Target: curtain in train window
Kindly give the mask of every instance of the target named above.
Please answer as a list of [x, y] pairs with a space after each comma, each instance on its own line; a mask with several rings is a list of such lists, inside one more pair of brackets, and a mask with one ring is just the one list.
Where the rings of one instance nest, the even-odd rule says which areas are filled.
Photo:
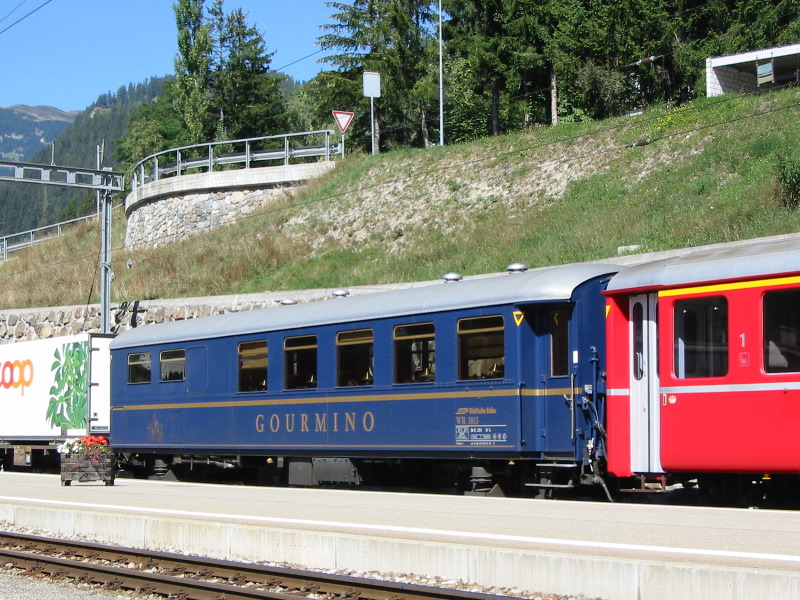
[[395, 383], [407, 383], [430, 382], [435, 381], [435, 331], [433, 323], [400, 325], [394, 328], [395, 352], [394, 356], [395, 366]]
[[183, 381], [185, 378], [185, 350], [181, 349], [163, 351], [160, 353], [161, 381]]
[[286, 389], [317, 388], [317, 335], [307, 335], [288, 338], [284, 340], [285, 384]]
[[372, 330], [366, 329], [362, 330], [346, 331], [337, 333], [337, 386], [360, 386], [373, 384], [373, 347], [374, 343]]
[[767, 373], [800, 372], [800, 290], [780, 290], [764, 294], [763, 302], [764, 346], [764, 368]]
[[504, 318], [500, 315], [462, 319], [458, 323], [459, 355], [459, 379], [481, 379], [500, 378], [504, 377], [505, 358], [504, 353]]
[[711, 297], [677, 301], [674, 306], [674, 344], [675, 374], [679, 378], [718, 377], [726, 375], [728, 371], [728, 315], [727, 300], [723, 297]]
[[238, 379], [239, 377], [238, 390], [241, 392], [264, 391], [267, 389], [268, 348], [266, 340], [255, 340], [253, 341], [243, 342], [238, 345]]
[[128, 355], [128, 383], [151, 383], [151, 356], [149, 352], [142, 353], [133, 353]]

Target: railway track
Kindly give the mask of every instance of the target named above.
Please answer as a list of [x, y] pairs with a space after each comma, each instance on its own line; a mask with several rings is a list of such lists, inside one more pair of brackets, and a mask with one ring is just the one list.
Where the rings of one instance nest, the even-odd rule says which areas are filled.
[[110, 590], [129, 591], [160, 596], [174, 600], [237, 600], [314, 598], [332, 600], [453, 600], [457, 598], [472, 600], [502, 600], [509, 597], [379, 581], [369, 579], [187, 556], [172, 553], [156, 552], [30, 535], [0, 532], [0, 566], [22, 569], [25, 574], [81, 583], [90, 583]]

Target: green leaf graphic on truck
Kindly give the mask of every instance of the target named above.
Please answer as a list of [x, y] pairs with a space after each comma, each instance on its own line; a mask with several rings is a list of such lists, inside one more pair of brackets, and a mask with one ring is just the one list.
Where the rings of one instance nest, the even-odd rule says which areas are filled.
[[47, 410], [47, 419], [51, 426], [58, 428], [76, 429], [86, 427], [86, 423], [88, 388], [88, 342], [83, 341], [65, 344], [54, 352], [54, 361], [51, 367], [54, 377], [54, 384], [50, 390], [50, 398]]

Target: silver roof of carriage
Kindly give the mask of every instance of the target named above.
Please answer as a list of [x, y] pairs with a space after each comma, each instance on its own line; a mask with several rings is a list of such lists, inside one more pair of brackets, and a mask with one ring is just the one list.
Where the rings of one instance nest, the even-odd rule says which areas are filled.
[[569, 300], [577, 286], [589, 280], [617, 272], [620, 267], [609, 264], [582, 263], [571, 265], [534, 269], [519, 273], [508, 273], [453, 282], [436, 282], [426, 286], [360, 295], [351, 297], [247, 311], [138, 327], [122, 333], [112, 341], [112, 349], [154, 344], [161, 344], [280, 330], [289, 330], [321, 325], [406, 316], [488, 306]]
[[762, 238], [714, 245], [701, 248], [677, 251], [675, 256], [659, 260], [653, 260], [629, 267], [615, 276], [607, 287], [607, 291], [660, 289], [680, 286], [709, 284], [735, 280], [777, 276], [800, 272], [800, 234], [789, 234], [767, 238]]

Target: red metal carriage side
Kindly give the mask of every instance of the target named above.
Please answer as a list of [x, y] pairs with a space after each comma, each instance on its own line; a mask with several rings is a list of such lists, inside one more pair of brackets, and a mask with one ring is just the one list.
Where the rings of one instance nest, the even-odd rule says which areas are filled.
[[800, 236], [793, 235], [717, 246], [686, 252], [676, 257], [635, 266], [614, 277], [607, 291], [608, 381], [608, 470], [621, 478], [635, 474], [675, 474], [678, 478], [731, 473], [757, 476], [800, 472], [800, 449], [794, 439], [800, 420]]

